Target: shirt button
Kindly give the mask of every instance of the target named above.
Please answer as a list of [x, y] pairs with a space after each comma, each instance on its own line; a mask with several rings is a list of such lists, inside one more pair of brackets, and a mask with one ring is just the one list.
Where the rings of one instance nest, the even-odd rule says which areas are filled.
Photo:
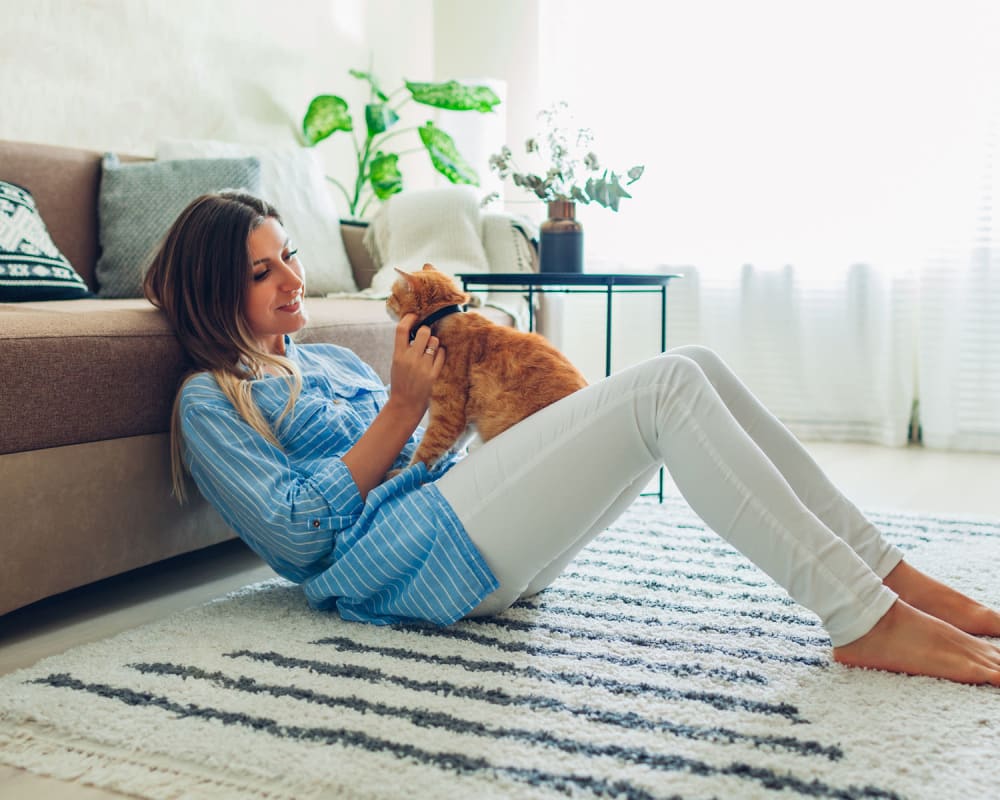
[[312, 522], [312, 527], [315, 528], [319, 528], [320, 526], [320, 520], [316, 519], [315, 518]]

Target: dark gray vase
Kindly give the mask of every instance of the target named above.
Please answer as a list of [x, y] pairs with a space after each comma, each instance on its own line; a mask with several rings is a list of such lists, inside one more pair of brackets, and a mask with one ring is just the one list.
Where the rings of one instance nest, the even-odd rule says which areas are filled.
[[548, 218], [540, 225], [540, 273], [583, 273], [583, 225], [575, 219], [575, 203], [571, 201], [555, 201], [548, 204]]

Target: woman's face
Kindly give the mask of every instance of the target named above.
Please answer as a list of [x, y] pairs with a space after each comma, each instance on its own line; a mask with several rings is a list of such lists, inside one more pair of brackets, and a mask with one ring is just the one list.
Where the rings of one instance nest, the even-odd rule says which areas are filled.
[[247, 323], [265, 351], [274, 354], [284, 354], [284, 335], [294, 333], [305, 326], [307, 318], [303, 300], [304, 286], [303, 270], [285, 230], [276, 219], [269, 217], [249, 235], [249, 248], [251, 256], [251, 278], [244, 311]]

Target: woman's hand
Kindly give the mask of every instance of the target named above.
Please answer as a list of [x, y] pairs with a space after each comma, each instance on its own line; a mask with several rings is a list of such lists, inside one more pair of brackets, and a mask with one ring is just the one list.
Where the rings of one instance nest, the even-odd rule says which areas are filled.
[[432, 335], [429, 327], [423, 325], [416, 331], [414, 339], [410, 341], [410, 333], [418, 315], [410, 313], [401, 318], [396, 328], [394, 351], [391, 369], [389, 404], [393, 405], [397, 413], [416, 416], [417, 421], [422, 418], [428, 407], [434, 382], [440, 374], [444, 364], [446, 354], [436, 337]]
[[357, 442], [343, 457], [343, 461], [350, 471], [362, 497], [381, 482], [407, 443], [428, 408], [432, 387], [444, 364], [445, 353], [427, 326], [420, 327], [411, 343], [409, 339], [410, 330], [417, 319], [416, 314], [408, 314], [402, 318], [396, 328], [389, 399], [368, 429]]

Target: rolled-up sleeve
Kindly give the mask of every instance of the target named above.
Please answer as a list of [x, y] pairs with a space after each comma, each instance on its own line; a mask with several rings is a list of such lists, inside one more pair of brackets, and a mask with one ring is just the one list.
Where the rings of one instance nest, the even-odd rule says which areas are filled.
[[196, 390], [183, 393], [180, 416], [185, 462], [199, 490], [247, 544], [277, 572], [290, 580], [301, 581], [325, 567], [331, 558], [336, 532], [355, 523], [365, 504], [348, 469], [339, 456], [326, 458], [306, 475], [294, 467], [284, 452], [248, 425], [228, 402]]

